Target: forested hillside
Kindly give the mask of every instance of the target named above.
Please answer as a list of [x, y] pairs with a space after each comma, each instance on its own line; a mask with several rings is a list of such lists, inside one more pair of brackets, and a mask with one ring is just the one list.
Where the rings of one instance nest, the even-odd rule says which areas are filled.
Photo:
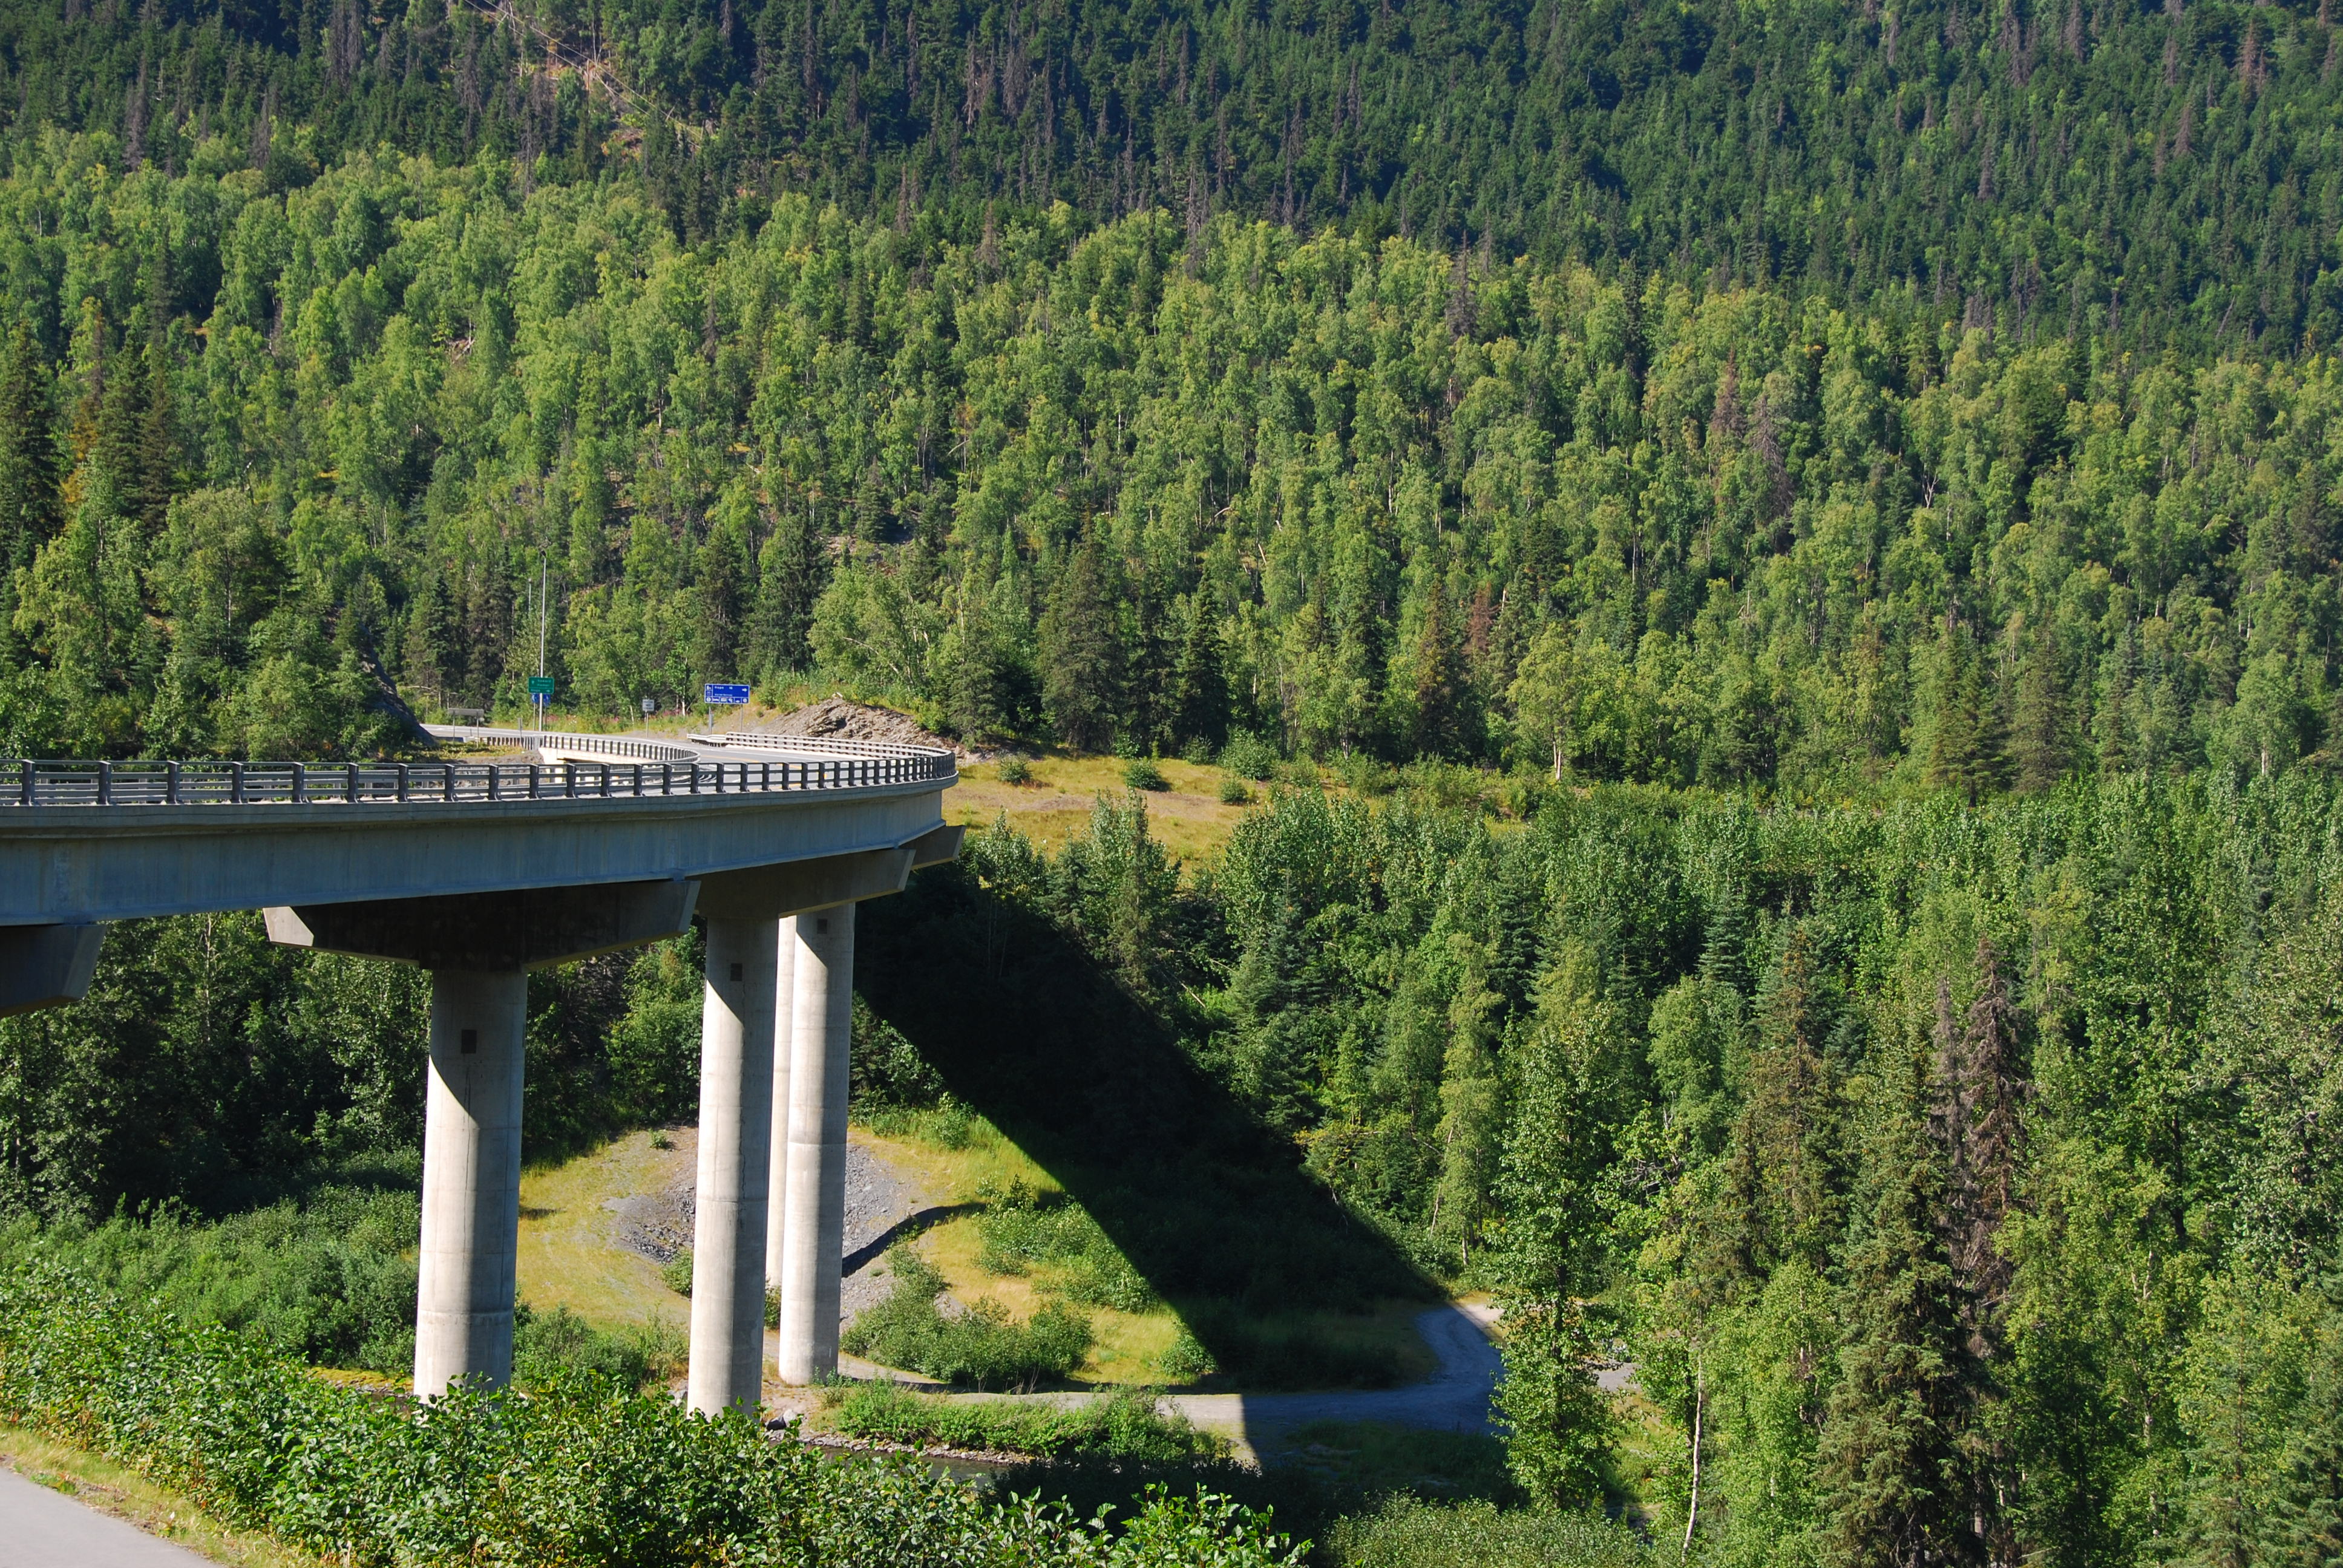
[[1907, 289], [1854, 305], [1655, 273], [1644, 280], [1221, 217], [1194, 236], [1160, 212], [1088, 230], [1066, 208], [960, 246], [779, 196], [758, 225], [698, 245], [678, 240], [632, 176], [528, 189], [510, 166], [367, 154], [282, 194], [256, 172], [123, 172], [104, 136], [25, 140], [1, 191], [0, 282], [17, 308], [0, 466], [13, 578], [6, 727], [21, 750], [343, 753], [389, 739], [378, 697], [517, 708], [544, 571], [564, 705], [613, 719], [711, 679], [820, 673], [910, 705], [962, 734], [1140, 750], [1214, 745], [1242, 725], [1298, 751], [1511, 760], [1594, 777], [1845, 792], [1886, 781], [2039, 789], [2069, 773], [2205, 766], [2257, 776], [2324, 752], [2334, 717], [2336, 372], [2329, 357], [2210, 360], [1976, 325]]

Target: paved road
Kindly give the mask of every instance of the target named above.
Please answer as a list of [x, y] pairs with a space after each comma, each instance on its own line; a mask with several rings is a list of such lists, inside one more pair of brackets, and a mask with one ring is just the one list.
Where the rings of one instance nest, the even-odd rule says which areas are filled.
[[1394, 1389], [1296, 1393], [1169, 1395], [1165, 1400], [1200, 1427], [1242, 1432], [1249, 1441], [1316, 1421], [1371, 1421], [1426, 1429], [1474, 1432], [1487, 1431], [1490, 1397], [1502, 1366], [1485, 1333], [1495, 1314], [1487, 1307], [1453, 1303], [1423, 1312], [1414, 1320], [1417, 1332], [1439, 1359], [1439, 1370], [1425, 1382]]
[[0, 1467], [0, 1568], [211, 1568], [208, 1559], [150, 1535], [126, 1522], [97, 1512], [65, 1495], [31, 1482], [14, 1471]]

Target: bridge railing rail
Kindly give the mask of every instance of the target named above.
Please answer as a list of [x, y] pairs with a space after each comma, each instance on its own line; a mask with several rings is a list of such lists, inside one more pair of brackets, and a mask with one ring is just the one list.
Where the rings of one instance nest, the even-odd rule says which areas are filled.
[[901, 784], [949, 781], [955, 774], [951, 754], [906, 749], [898, 755], [733, 762], [679, 761], [516, 763], [415, 762], [324, 764], [320, 763], [0, 760], [0, 806], [194, 806], [227, 804], [444, 802], [595, 799], [861, 789]]
[[693, 748], [630, 737], [526, 730], [473, 726], [426, 726], [435, 739], [520, 748], [543, 748], [626, 760], [660, 762], [690, 762], [698, 754]]

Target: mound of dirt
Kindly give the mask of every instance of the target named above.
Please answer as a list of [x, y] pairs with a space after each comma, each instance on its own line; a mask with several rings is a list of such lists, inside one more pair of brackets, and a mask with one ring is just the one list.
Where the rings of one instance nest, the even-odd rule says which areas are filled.
[[883, 708], [856, 703], [834, 695], [774, 720], [736, 733], [778, 736], [834, 738], [933, 747], [952, 750], [961, 760], [984, 761], [991, 756], [929, 731], [910, 716]]

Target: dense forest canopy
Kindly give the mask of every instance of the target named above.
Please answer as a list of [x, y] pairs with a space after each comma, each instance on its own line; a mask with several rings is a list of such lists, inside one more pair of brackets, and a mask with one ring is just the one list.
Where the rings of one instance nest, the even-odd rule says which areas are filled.
[[[509, 30], [486, 6], [337, 0], [71, 0], [7, 8], [0, 45], [17, 123], [111, 132], [126, 159], [177, 171], [233, 159], [283, 186], [384, 144], [454, 163], [517, 160], [521, 182], [595, 179], [612, 158], [616, 107], [635, 114], [645, 186], [681, 234], [697, 240], [749, 226], [778, 187], [898, 223], [932, 213], [970, 241], [988, 213], [1039, 215], [1061, 199], [1090, 223], [1161, 207], [1192, 231], [1222, 211], [1312, 229], [1330, 222], [1454, 246], [1865, 297], [1909, 286], [1969, 321], [2208, 348], [2329, 347], [2338, 330], [2335, 55], [2327, 5], [1930, 0], [1901, 5], [1543, 1], [970, 5], [958, 0], [540, 0]], [[622, 105], [587, 88], [588, 79], [623, 84]]]
[[2335, 709], [2335, 372], [2329, 357], [2204, 360], [1963, 322], [1910, 287], [1855, 306], [1711, 281], [1624, 276], [1218, 216], [1195, 232], [1157, 211], [1089, 228], [1065, 206], [959, 245], [779, 195], [751, 230], [681, 241], [630, 177], [527, 187], [508, 166], [358, 154], [296, 191], [273, 192], [261, 172], [121, 171], [106, 137], [50, 131], [19, 145], [1, 193], [0, 278], [21, 313], [4, 394], [23, 415], [0, 434], [13, 559], [8, 722], [23, 749], [336, 752], [383, 743], [376, 697], [517, 707], [546, 573], [556, 675], [575, 709], [614, 718], [719, 678], [772, 682], [815, 667], [980, 739], [1032, 735], [1094, 749], [1180, 749], [1252, 727], [1300, 752], [1513, 759], [1593, 777], [1845, 791], [1885, 780], [2039, 789], [2071, 772], [2207, 765], [2259, 775], [2326, 752]]

